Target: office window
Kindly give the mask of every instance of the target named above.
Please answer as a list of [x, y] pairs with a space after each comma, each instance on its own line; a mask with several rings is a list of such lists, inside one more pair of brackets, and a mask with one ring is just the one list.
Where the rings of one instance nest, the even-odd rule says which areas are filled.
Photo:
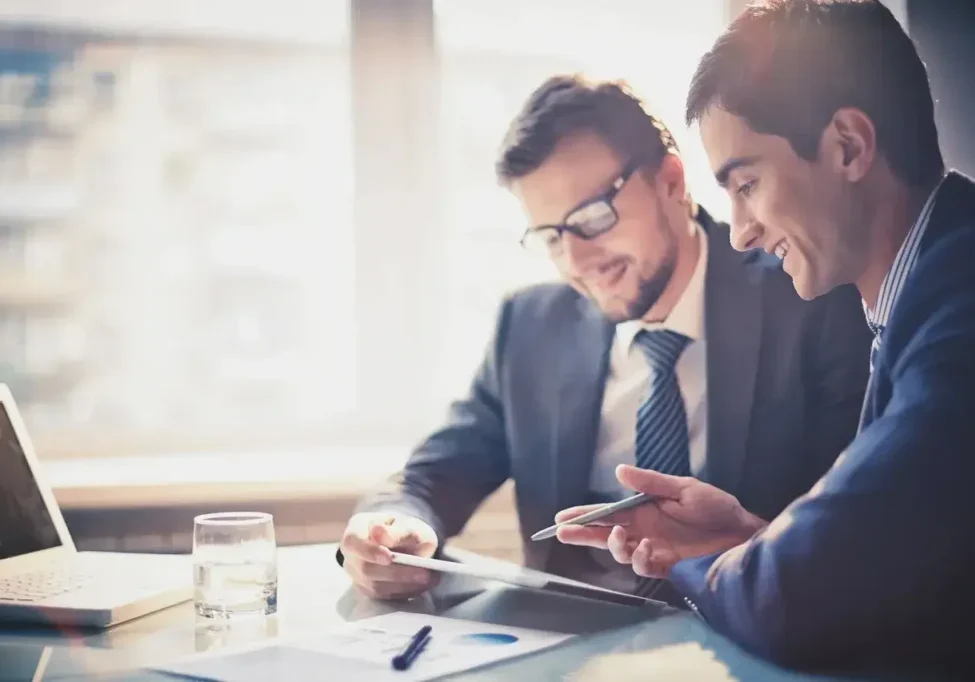
[[134, 12], [122, 12], [120, 3], [93, 3], [83, 16], [64, 16], [66, 5], [41, 2], [44, 18], [28, 30], [0, 10], [0, 380], [10, 384], [43, 455], [243, 449], [312, 442], [357, 409], [354, 332], [356, 321], [352, 161], [347, 8], [345, 2], [290, 3], [321, 28], [276, 20], [224, 2], [223, 14], [209, 17], [145, 2]]
[[522, 252], [516, 241], [525, 225], [516, 201], [495, 183], [492, 164], [505, 127], [529, 92], [552, 73], [577, 71], [629, 80], [671, 126], [685, 154], [692, 191], [718, 216], [726, 210], [696, 140], [681, 124], [683, 99], [692, 69], [726, 19], [725, 0], [679, 3], [661, 0], [326, 0], [194, 0], [65, 3], [54, 0], [10, 0], [0, 7], [0, 379], [11, 385], [43, 456], [258, 451], [336, 445], [411, 445], [442, 417], [447, 402], [465, 389], [488, 340], [498, 304], [507, 291], [556, 276], [550, 264]]

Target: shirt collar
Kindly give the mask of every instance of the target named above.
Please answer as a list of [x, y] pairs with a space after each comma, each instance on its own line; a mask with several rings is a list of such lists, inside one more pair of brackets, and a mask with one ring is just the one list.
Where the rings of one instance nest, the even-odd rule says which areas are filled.
[[693, 341], [704, 339], [705, 333], [704, 301], [708, 246], [707, 233], [695, 222], [695, 232], [700, 246], [698, 260], [691, 278], [667, 318], [660, 322], [647, 323], [641, 320], [630, 320], [620, 323], [616, 327], [617, 340], [622, 344], [623, 348], [628, 349], [639, 331], [667, 329], [685, 335]]
[[867, 322], [874, 334], [879, 334], [886, 327], [895, 302], [919, 256], [921, 243], [933, 208], [935, 196], [943, 181], [944, 177], [931, 192], [900, 248], [889, 271], [882, 282], [877, 301], [877, 307], [872, 310], [863, 302]]

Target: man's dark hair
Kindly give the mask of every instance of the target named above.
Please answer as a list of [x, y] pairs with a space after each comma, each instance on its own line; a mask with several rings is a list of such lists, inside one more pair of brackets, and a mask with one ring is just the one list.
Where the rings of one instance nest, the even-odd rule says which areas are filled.
[[559, 142], [573, 134], [585, 131], [597, 134], [624, 159], [641, 158], [647, 167], [656, 170], [667, 153], [678, 153], [676, 142], [665, 125], [645, 109], [643, 103], [624, 82], [590, 81], [578, 75], [560, 75], [548, 79], [533, 92], [510, 125], [501, 147], [496, 165], [496, 174], [500, 183], [505, 185], [534, 171], [545, 162]]
[[701, 60], [693, 78], [686, 103], [686, 123], [698, 122], [713, 105], [742, 118], [755, 132], [785, 137], [799, 157], [815, 160], [822, 133], [837, 110], [848, 106], [863, 111], [875, 125], [878, 147], [897, 177], [911, 187], [927, 187], [944, 173], [927, 73], [914, 45], [890, 11], [876, 0], [766, 0], [749, 5], [730, 25]]

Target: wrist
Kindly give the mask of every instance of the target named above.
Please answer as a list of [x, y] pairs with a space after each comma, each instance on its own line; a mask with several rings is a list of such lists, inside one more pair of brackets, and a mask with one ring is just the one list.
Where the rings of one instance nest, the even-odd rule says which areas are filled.
[[738, 521], [739, 533], [741, 537], [741, 542], [745, 542], [757, 533], [767, 527], [768, 523], [761, 518], [749, 512], [742, 507], [738, 508]]

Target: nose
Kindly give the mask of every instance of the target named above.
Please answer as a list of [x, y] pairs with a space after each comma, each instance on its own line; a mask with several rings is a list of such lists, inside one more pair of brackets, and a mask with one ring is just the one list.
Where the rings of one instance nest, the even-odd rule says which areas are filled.
[[761, 225], [751, 214], [741, 201], [733, 203], [730, 230], [730, 242], [733, 248], [739, 251], [747, 251], [760, 246], [764, 231]]

